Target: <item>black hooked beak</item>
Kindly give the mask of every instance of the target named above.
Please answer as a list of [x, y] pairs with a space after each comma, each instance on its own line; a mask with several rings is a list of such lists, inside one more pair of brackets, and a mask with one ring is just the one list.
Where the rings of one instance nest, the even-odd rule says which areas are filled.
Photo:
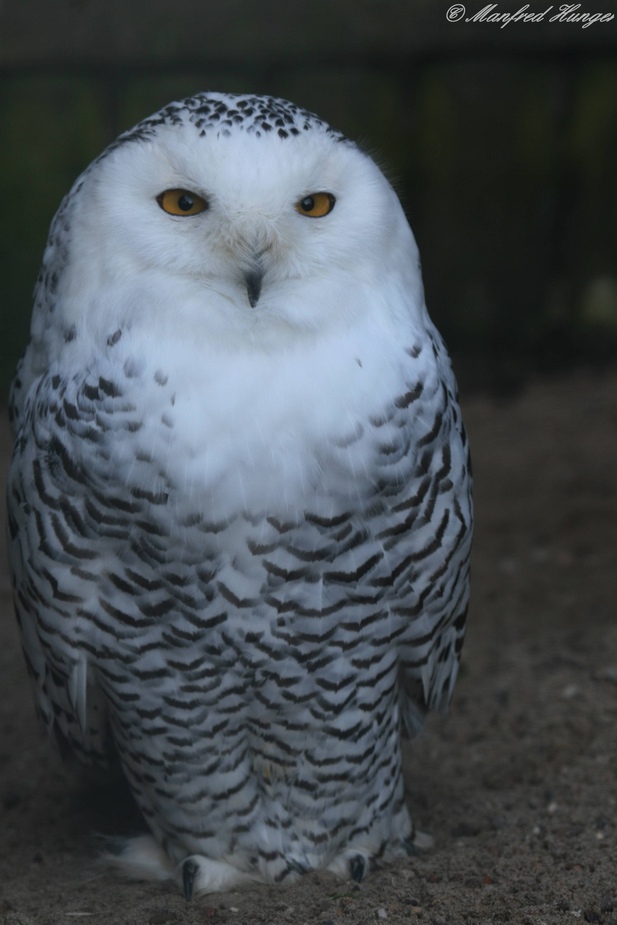
[[264, 272], [259, 266], [245, 272], [244, 277], [250, 306], [254, 308], [258, 301], [261, 293], [262, 283]]

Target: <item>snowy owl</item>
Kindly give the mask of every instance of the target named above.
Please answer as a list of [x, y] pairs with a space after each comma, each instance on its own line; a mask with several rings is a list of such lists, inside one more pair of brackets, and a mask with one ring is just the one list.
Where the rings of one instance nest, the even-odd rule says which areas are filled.
[[167, 106], [115, 140], [76, 181], [53, 221], [36, 290], [30, 341], [12, 387], [12, 415], [16, 443], [8, 488], [11, 559], [17, 616], [38, 712], [62, 751], [104, 771], [118, 760], [151, 833], [115, 844], [112, 862], [129, 875], [174, 880], [187, 896], [256, 882], [283, 883], [321, 867], [358, 882], [371, 866], [408, 852], [416, 834], [405, 802], [400, 735], [417, 731], [428, 708], [446, 709], [454, 687], [466, 620], [472, 523], [469, 453], [448, 354], [425, 308], [418, 251], [397, 196], [372, 159], [321, 119], [289, 102], [269, 97], [204, 93]]

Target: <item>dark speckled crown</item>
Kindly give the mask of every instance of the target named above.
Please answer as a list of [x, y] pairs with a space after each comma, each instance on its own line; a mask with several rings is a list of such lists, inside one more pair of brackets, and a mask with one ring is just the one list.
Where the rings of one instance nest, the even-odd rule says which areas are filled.
[[135, 140], [145, 140], [151, 137], [161, 125], [181, 125], [189, 122], [197, 128], [201, 137], [212, 131], [223, 137], [230, 136], [232, 131], [239, 130], [258, 137], [274, 133], [283, 140], [316, 129], [325, 133], [335, 140], [345, 141], [344, 136], [314, 114], [293, 103], [275, 97], [225, 94], [212, 94], [205, 92], [169, 104], [121, 135], [106, 151], [111, 150], [122, 144]]

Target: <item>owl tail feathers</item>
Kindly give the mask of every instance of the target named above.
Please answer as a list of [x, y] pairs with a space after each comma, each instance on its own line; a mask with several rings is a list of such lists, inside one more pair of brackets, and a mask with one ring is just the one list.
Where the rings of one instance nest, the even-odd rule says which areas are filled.
[[404, 848], [407, 855], [412, 856], [429, 849], [434, 846], [434, 838], [429, 834], [415, 829], [411, 837], [404, 840]]
[[223, 891], [257, 882], [263, 882], [263, 878], [258, 872], [242, 869], [229, 860], [218, 860], [198, 855], [189, 856], [178, 865], [173, 862], [152, 835], [141, 835], [133, 838], [103, 838], [103, 850], [99, 858], [100, 865], [114, 870], [129, 879], [142, 880], [173, 880], [184, 893], [187, 900], [198, 894]]
[[177, 880], [177, 872], [176, 867], [166, 853], [153, 836], [144, 834], [133, 838], [102, 838], [103, 850], [99, 858], [99, 865], [111, 869], [130, 879], [141, 880]]

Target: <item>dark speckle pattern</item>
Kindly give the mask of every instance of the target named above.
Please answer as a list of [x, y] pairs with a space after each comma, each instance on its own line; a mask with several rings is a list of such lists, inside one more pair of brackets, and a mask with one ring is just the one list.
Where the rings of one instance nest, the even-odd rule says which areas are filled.
[[336, 140], [347, 141], [343, 135], [314, 114], [290, 102], [269, 96], [227, 95], [222, 99], [216, 94], [202, 93], [168, 105], [123, 134], [103, 152], [104, 156], [119, 146], [130, 142], [147, 140], [163, 125], [177, 126], [186, 123], [193, 124], [201, 136], [213, 132], [226, 137], [234, 131], [241, 131], [260, 137], [264, 134], [276, 133], [280, 139], [294, 138], [307, 131], [323, 131]]

